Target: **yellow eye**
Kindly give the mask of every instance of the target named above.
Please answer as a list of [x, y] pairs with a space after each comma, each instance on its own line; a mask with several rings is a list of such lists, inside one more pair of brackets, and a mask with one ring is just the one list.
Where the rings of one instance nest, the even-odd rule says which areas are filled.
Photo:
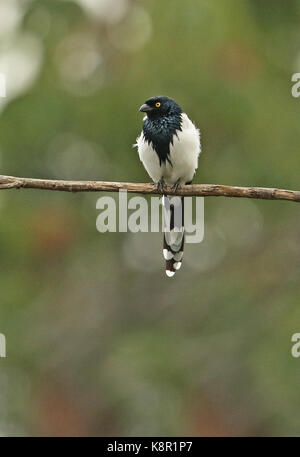
[[156, 102], [155, 106], [158, 108], [162, 105], [161, 104], [160, 102]]

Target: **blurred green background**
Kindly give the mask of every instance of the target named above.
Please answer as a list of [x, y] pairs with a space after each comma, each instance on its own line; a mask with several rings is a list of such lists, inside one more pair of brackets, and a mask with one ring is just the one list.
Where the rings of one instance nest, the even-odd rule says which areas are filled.
[[[70, 194], [28, 190], [0, 192], [0, 331], [7, 337], [7, 358], [0, 359], [0, 435], [142, 436], [300, 435], [300, 360], [291, 357], [291, 334], [300, 331], [300, 205], [295, 203], [209, 197], [205, 201], [205, 239], [202, 244], [186, 246], [183, 268], [172, 281], [165, 276], [161, 250], [161, 234], [99, 234], [96, 229], [98, 194]], [[39, 0], [0, 0], [0, 71], [7, 76], [7, 97], [0, 100], [0, 174], [49, 178], [149, 182], [148, 177], [132, 145], [141, 129], [142, 117], [137, 108], [150, 96], [163, 94], [175, 98], [201, 129], [203, 149], [195, 182], [278, 187], [299, 189], [300, 100], [291, 96], [291, 75], [300, 70], [300, 1], [232, 0], [221, 2], [206, 0]]]

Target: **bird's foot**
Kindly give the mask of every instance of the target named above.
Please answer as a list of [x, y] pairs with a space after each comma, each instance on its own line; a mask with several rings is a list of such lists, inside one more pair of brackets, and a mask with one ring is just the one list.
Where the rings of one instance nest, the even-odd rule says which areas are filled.
[[166, 184], [164, 180], [164, 178], [161, 178], [157, 183], [157, 190], [161, 193], [163, 193], [166, 186]]
[[181, 186], [180, 177], [174, 184], [172, 187], [172, 191], [173, 190], [176, 192]]

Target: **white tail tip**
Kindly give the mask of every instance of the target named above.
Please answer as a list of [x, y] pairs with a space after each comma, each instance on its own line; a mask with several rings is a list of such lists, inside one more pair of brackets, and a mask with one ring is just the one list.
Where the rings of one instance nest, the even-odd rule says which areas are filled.
[[173, 277], [175, 275], [175, 271], [166, 270], [166, 275], [169, 277]]
[[167, 249], [163, 249], [163, 255], [165, 260], [171, 260], [173, 257], [173, 253]]

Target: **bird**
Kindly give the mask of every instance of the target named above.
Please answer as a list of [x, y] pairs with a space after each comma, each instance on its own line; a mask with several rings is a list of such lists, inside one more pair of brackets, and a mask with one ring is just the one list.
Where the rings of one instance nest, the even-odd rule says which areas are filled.
[[136, 141], [139, 157], [148, 174], [156, 185], [159, 192], [163, 194], [162, 202], [164, 211], [164, 223], [163, 256], [166, 263], [165, 270], [168, 277], [173, 277], [176, 271], [181, 268], [184, 248], [184, 197], [171, 197], [165, 194], [165, 186], [171, 186], [175, 190], [179, 189], [181, 185], [190, 184], [198, 167], [198, 158], [201, 151], [200, 131], [189, 118], [176, 101], [166, 96], [155, 96], [146, 100], [138, 110], [144, 114], [142, 131]]

